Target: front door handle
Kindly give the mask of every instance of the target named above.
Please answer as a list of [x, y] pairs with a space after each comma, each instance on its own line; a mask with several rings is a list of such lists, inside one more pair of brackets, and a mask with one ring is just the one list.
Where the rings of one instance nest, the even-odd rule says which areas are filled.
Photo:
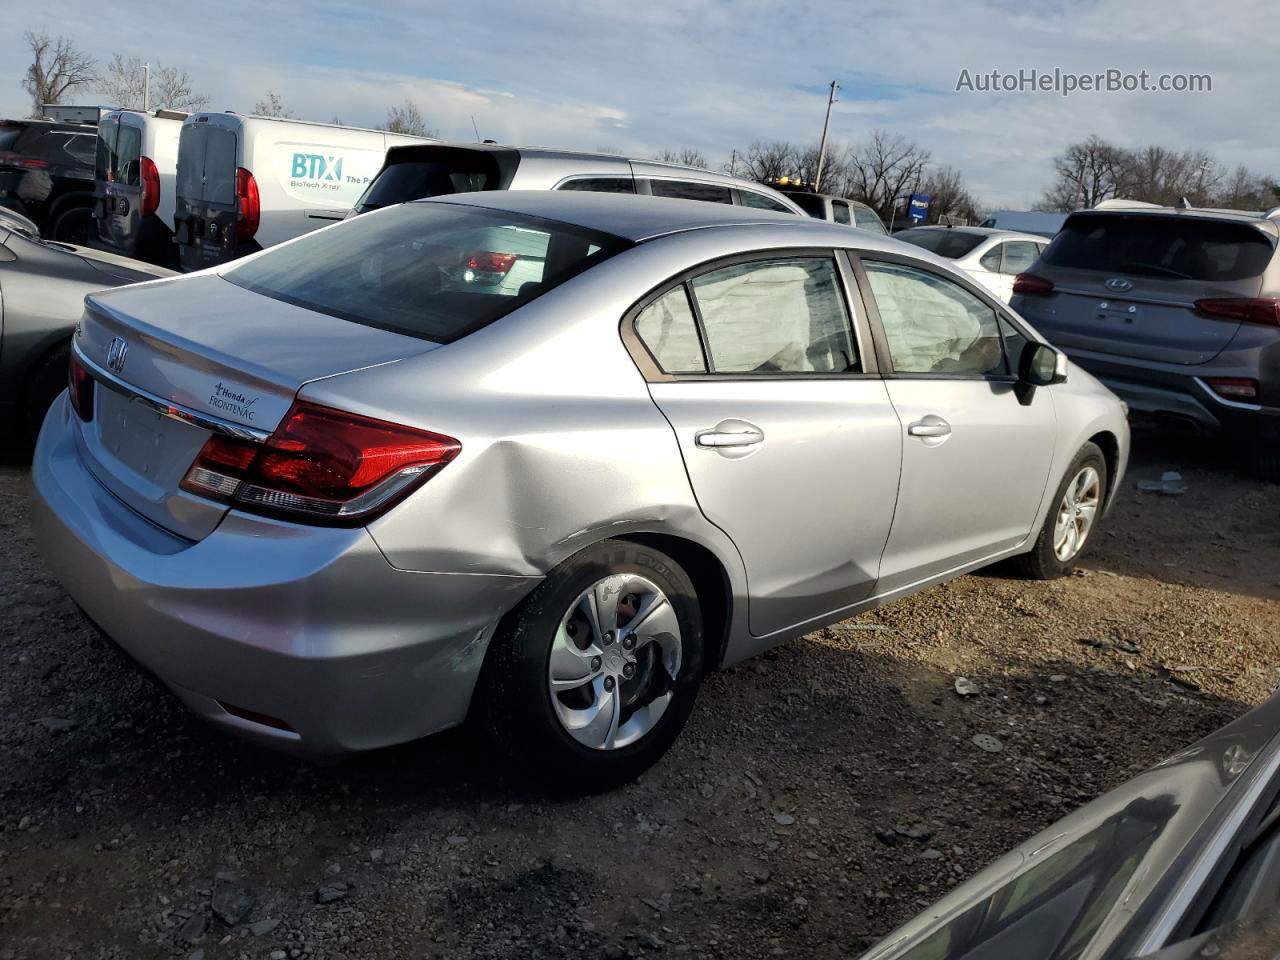
[[952, 431], [949, 423], [939, 416], [933, 415], [928, 415], [920, 420], [911, 423], [908, 427], [908, 434], [915, 437], [928, 438], [942, 438], [950, 435]]
[[695, 436], [696, 445], [709, 448], [741, 447], [750, 446], [761, 443], [764, 438], [763, 432], [757, 428], [749, 428], [733, 431], [724, 431], [713, 428], [698, 432]]

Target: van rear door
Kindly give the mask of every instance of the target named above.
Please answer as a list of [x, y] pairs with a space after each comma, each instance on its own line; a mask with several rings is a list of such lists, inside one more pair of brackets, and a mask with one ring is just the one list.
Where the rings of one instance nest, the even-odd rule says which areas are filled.
[[[142, 199], [143, 189], [141, 172], [142, 138], [141, 120], [135, 115], [123, 113], [116, 115], [105, 135], [114, 137], [114, 141], [105, 141], [103, 127], [109, 122], [105, 119], [99, 128], [99, 151], [94, 193], [101, 189], [103, 198], [97, 208], [99, 235], [109, 250], [136, 257], [142, 216]], [[104, 159], [109, 164], [104, 183], [100, 182]]]
[[180, 264], [183, 271], [197, 270], [228, 261], [250, 250], [238, 233], [240, 214], [236, 191], [238, 142], [236, 130], [207, 121], [207, 117], [202, 116], [185, 122], [180, 135], [176, 184], [175, 234], [179, 247]]

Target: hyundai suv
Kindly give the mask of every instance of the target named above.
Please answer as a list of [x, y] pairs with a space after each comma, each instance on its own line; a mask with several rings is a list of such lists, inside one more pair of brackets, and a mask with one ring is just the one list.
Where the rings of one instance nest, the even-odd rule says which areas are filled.
[[1240, 448], [1256, 471], [1267, 480], [1280, 481], [1280, 225], [1280, 209], [1266, 214], [1227, 210], [1160, 207], [1121, 201], [1107, 201], [1093, 209], [1074, 213], [1030, 270], [1015, 279], [1011, 305], [1052, 342], [1127, 401], [1133, 411], [1174, 419], [1206, 435], [1222, 436]]

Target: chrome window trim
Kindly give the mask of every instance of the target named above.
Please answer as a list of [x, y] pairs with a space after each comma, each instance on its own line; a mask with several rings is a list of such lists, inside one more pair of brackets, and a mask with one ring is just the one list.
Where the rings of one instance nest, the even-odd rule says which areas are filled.
[[217, 434], [254, 442], [263, 443], [271, 436], [271, 432], [239, 424], [177, 404], [134, 386], [119, 378], [88, 358], [77, 344], [73, 342], [72, 349], [75, 357], [97, 382], [167, 418], [205, 429]]

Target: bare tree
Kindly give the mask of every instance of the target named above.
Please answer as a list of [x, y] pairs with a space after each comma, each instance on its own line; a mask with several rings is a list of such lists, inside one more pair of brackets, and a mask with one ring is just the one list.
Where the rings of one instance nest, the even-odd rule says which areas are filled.
[[1056, 178], [1038, 205], [1041, 209], [1066, 212], [1075, 209], [1091, 207], [1103, 200], [1120, 195], [1125, 183], [1129, 160], [1125, 151], [1092, 134], [1087, 140], [1070, 145], [1054, 162]]
[[1209, 200], [1212, 205], [1232, 209], [1265, 211], [1280, 203], [1280, 185], [1275, 180], [1259, 174], [1243, 165], [1238, 165], [1232, 173], [1223, 177], [1218, 181], [1217, 190]]
[[391, 132], [420, 137], [435, 137], [439, 134], [428, 127], [420, 109], [414, 101], [406, 99], [401, 107], [395, 106], [388, 108], [386, 122], [383, 129]]
[[768, 183], [776, 181], [784, 176], [796, 176], [795, 148], [787, 141], [764, 142], [756, 141], [746, 151], [736, 151], [736, 175], [746, 178]]
[[78, 48], [70, 39], [60, 35], [55, 39], [43, 32], [26, 31], [25, 37], [32, 54], [32, 62], [26, 71], [22, 86], [32, 96], [33, 116], [40, 116], [45, 103], [57, 104], [70, 90], [94, 82], [97, 78], [95, 59]]
[[704, 169], [709, 165], [699, 150], [695, 148], [685, 147], [678, 150], [662, 150], [655, 159], [661, 162]]
[[929, 171], [915, 191], [929, 195], [930, 199], [929, 222], [972, 223], [979, 219], [978, 205], [965, 186], [960, 172], [948, 166], [944, 166]]
[[258, 100], [253, 107], [253, 113], [260, 116], [280, 118], [296, 119], [296, 115], [284, 105], [280, 96], [273, 91], [268, 90], [265, 97]]
[[847, 173], [846, 194], [871, 206], [887, 224], [893, 217], [893, 209], [899, 199], [913, 191], [923, 181], [930, 157], [928, 151], [900, 136], [877, 130], [866, 143], [854, 146], [846, 151]]
[[[193, 93], [188, 73], [174, 66], [157, 63], [151, 69], [151, 94], [149, 100], [151, 109], [165, 109], [192, 112], [202, 109], [209, 103], [209, 97]], [[121, 107], [131, 109], [142, 109], [144, 105], [145, 68], [140, 58], [125, 58], [115, 53], [98, 87], [108, 100]]]

